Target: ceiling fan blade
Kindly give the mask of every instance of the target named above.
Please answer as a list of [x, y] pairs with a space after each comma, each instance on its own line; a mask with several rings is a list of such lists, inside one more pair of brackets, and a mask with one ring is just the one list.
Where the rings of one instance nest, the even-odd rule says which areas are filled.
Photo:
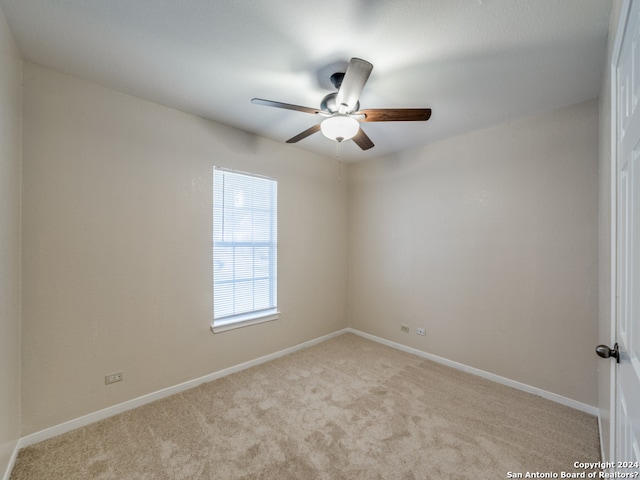
[[429, 119], [431, 115], [431, 109], [425, 108], [411, 108], [409, 109], [367, 109], [356, 112], [356, 114], [364, 114], [366, 118], [359, 120], [365, 122], [375, 122], [398, 121], [425, 121]]
[[357, 58], [352, 58], [348, 66], [336, 97], [336, 104], [340, 107], [345, 108], [344, 113], [350, 113], [356, 108], [360, 95], [366, 83], [373, 68], [372, 64], [364, 60]]
[[295, 143], [319, 131], [320, 131], [320, 124], [316, 124], [304, 131], [286, 141], [286, 143]]
[[352, 139], [362, 150], [367, 150], [373, 147], [374, 145], [370, 138], [366, 134], [361, 127], [358, 132]]
[[306, 113], [315, 114], [321, 113], [321, 110], [308, 107], [301, 106], [279, 102], [257, 98], [254, 98], [250, 101], [255, 104], [291, 110], [298, 111]]

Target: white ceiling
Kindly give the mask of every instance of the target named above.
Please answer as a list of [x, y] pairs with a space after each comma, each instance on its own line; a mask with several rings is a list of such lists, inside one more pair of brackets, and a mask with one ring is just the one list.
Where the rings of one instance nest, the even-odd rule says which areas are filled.
[[[257, 97], [316, 108], [330, 90], [329, 76], [352, 57], [361, 57], [375, 66], [360, 99], [361, 108], [431, 107], [434, 113], [428, 122], [364, 123], [363, 128], [377, 146], [363, 153], [352, 141], [342, 145], [341, 156], [347, 162], [370, 158], [597, 97], [604, 67], [611, 0], [106, 0], [0, 0], [0, 4], [24, 59], [127, 93], [283, 142], [320, 120], [309, 114], [255, 105], [249, 99]], [[303, 148], [334, 158], [337, 145], [318, 133], [289, 148]]]

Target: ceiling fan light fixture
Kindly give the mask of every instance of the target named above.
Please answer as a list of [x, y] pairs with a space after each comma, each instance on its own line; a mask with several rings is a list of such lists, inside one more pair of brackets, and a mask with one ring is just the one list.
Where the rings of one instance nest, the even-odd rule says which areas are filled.
[[425, 108], [396, 108], [370, 109], [360, 110], [359, 98], [373, 68], [373, 64], [355, 57], [350, 60], [345, 72], [334, 73], [331, 79], [332, 83], [338, 90], [325, 96], [322, 100], [318, 109], [258, 98], [253, 98], [251, 103], [317, 115], [326, 118], [320, 123], [316, 123], [302, 132], [287, 140], [286, 143], [296, 143], [320, 131], [325, 137], [339, 143], [352, 139], [359, 148], [364, 151], [374, 147], [374, 144], [360, 126], [360, 122], [425, 121], [431, 117], [431, 109]]
[[358, 132], [360, 128], [359, 123], [357, 120], [346, 115], [334, 115], [322, 121], [321, 126], [320, 124], [322, 134], [329, 139], [339, 142], [353, 138]]

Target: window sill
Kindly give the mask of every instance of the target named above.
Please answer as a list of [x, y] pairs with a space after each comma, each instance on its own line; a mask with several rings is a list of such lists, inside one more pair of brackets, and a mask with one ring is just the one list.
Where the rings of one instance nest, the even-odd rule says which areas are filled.
[[223, 320], [214, 321], [211, 327], [212, 333], [220, 333], [226, 331], [262, 323], [279, 319], [280, 312], [276, 310], [263, 311], [265, 312], [252, 313]]

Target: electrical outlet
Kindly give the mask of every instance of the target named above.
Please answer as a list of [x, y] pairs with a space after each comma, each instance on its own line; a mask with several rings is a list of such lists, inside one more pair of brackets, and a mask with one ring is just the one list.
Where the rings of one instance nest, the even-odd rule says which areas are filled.
[[121, 372], [116, 372], [118, 373], [113, 373], [105, 376], [105, 385], [108, 385], [114, 383], [119, 382], [123, 380], [123, 373]]
[[409, 333], [410, 331], [409, 326], [403, 324], [402, 326], [401, 324], [401, 331], [405, 333]]
[[420, 335], [425, 336], [426, 334], [426, 329], [424, 328], [418, 327], [416, 330], [417, 334]]

